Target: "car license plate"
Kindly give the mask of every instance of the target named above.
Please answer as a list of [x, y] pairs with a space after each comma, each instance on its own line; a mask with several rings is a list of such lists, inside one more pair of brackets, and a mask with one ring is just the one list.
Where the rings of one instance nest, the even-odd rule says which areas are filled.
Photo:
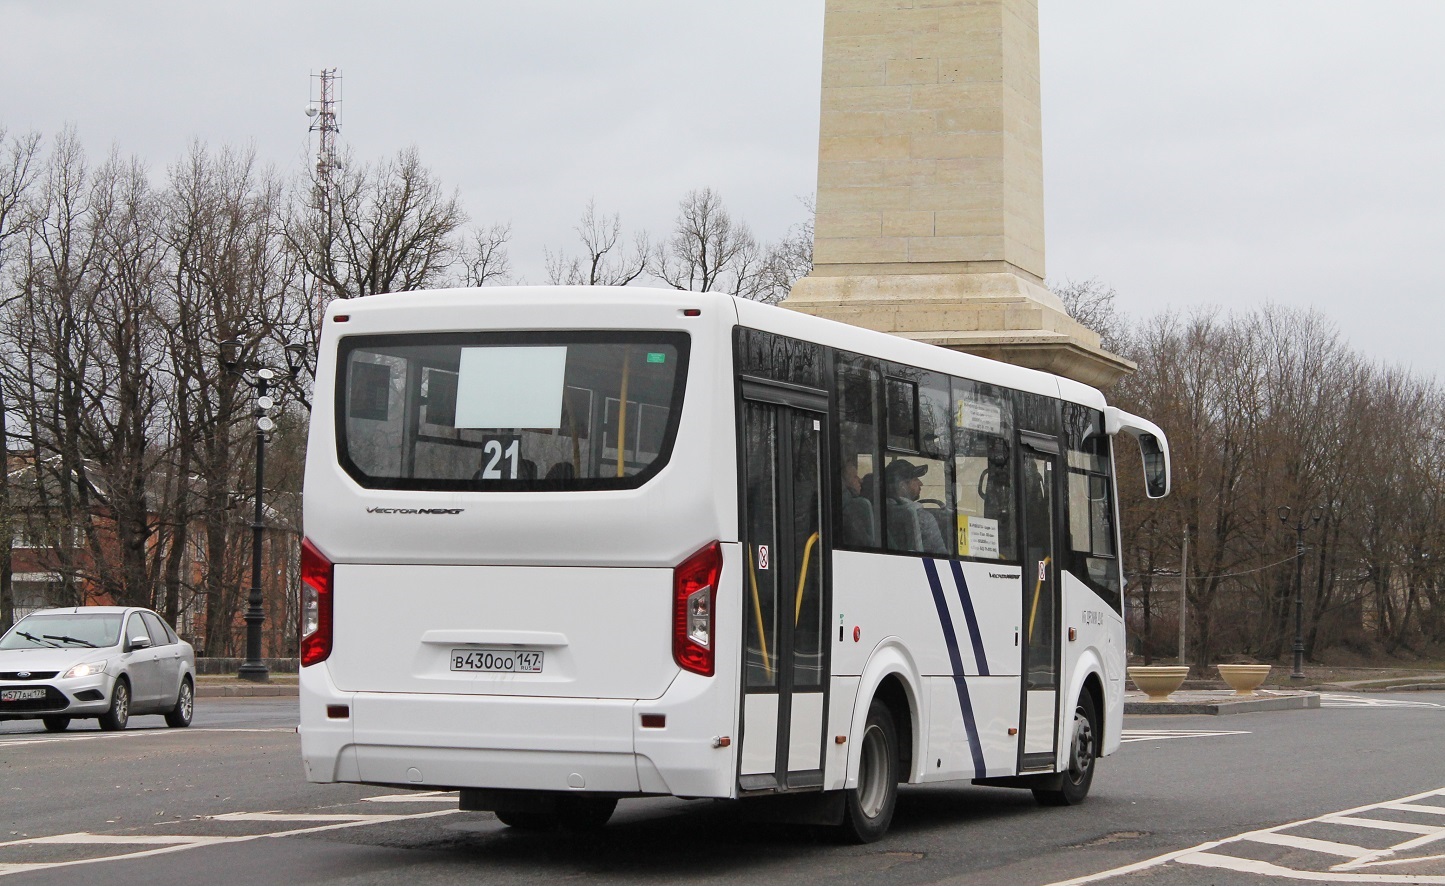
[[539, 673], [543, 671], [543, 651], [493, 648], [481, 649], [452, 649], [451, 654], [451, 671], [474, 672]]
[[36, 699], [44, 699], [47, 691], [43, 688], [26, 688], [24, 689], [12, 689], [0, 690], [0, 702], [15, 702]]

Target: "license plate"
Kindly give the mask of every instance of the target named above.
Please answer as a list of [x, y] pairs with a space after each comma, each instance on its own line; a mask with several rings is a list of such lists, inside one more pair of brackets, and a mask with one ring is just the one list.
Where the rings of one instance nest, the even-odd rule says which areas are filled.
[[37, 699], [44, 699], [47, 691], [43, 688], [26, 688], [24, 689], [12, 689], [0, 690], [0, 702], [14, 702]]
[[543, 650], [496, 649], [452, 649], [450, 670], [468, 672], [541, 673], [543, 669]]

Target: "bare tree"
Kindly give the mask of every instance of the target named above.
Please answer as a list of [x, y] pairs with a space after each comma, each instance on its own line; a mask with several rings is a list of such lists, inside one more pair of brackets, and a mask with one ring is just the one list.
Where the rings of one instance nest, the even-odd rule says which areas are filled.
[[659, 245], [651, 257], [650, 272], [673, 288], [681, 290], [726, 292], [737, 295], [754, 295], [759, 288], [766, 257], [746, 223], [734, 219], [722, 202], [720, 195], [710, 188], [691, 191], [681, 200], [671, 236]]
[[801, 200], [809, 213], [805, 221], [791, 226], [782, 239], [768, 247], [763, 269], [755, 291], [750, 297], [773, 305], [786, 299], [796, 281], [811, 272], [813, 265], [815, 202], [811, 197]]
[[1116, 305], [1117, 292], [1113, 287], [1093, 277], [1080, 282], [1066, 280], [1063, 284], [1053, 283], [1048, 286], [1061, 300], [1071, 317], [1088, 328], [1100, 334], [1102, 347], [1111, 351], [1118, 351], [1128, 333], [1126, 322]]
[[[193, 522], [199, 522], [204, 635], [208, 655], [224, 655], [237, 649], [233, 631], [242, 600], [249, 534], [242, 505], [255, 493], [248, 488], [253, 427], [247, 390], [220, 365], [219, 342], [233, 338], [242, 342], [242, 360], [281, 364], [276, 357], [276, 330], [310, 325], [298, 319], [307, 316], [310, 306], [302, 302], [295, 255], [275, 233], [283, 217], [282, 186], [272, 175], [256, 172], [254, 156], [225, 150], [214, 156], [198, 145], [168, 172], [165, 236], [176, 255], [168, 286], [165, 325], [175, 384], [173, 409], [179, 473], [170, 486], [180, 506], [173, 515], [177, 544], [185, 542]], [[167, 602], [180, 596], [179, 560], [167, 563]]]
[[[4, 271], [7, 256], [6, 245], [18, 231], [27, 225], [31, 188], [38, 173], [39, 133], [7, 138], [7, 129], [0, 125], [0, 145], [6, 149], [0, 160], [0, 274]], [[0, 379], [0, 632], [7, 630], [14, 620], [14, 602], [12, 558], [15, 516], [9, 479], [11, 464], [9, 452], [8, 399], [4, 382]]]
[[544, 247], [545, 262], [549, 283], [557, 285], [627, 286], [647, 271], [649, 256], [649, 240], [645, 232], [634, 235], [630, 247], [622, 234], [619, 214], [598, 216], [594, 200], [589, 200], [575, 229], [581, 242], [583, 254], [571, 258], [564, 252], [553, 253]]
[[512, 274], [511, 260], [506, 248], [513, 235], [510, 224], [497, 223], [487, 228], [473, 228], [460, 251], [461, 281], [463, 286], [477, 287], [507, 282]]
[[415, 147], [400, 151], [395, 158], [375, 165], [357, 165], [349, 153], [334, 183], [318, 182], [313, 170], [297, 189], [284, 224], [285, 236], [308, 274], [320, 282], [329, 297], [347, 298], [425, 288], [440, 283], [458, 255], [453, 233], [467, 220], [455, 191], [448, 195], [435, 175], [423, 165]]

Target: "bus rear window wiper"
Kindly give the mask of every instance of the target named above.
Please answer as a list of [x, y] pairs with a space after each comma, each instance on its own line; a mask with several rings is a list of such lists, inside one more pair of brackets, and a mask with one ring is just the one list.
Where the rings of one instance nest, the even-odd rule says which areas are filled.
[[66, 643], [80, 644], [94, 649], [97, 645], [89, 641], [68, 636], [61, 636], [43, 635], [45, 639], [60, 641]]

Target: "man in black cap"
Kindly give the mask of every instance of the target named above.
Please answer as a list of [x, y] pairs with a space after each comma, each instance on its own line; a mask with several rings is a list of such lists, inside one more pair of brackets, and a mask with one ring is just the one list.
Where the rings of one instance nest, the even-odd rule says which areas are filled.
[[921, 477], [928, 472], [928, 465], [916, 465], [904, 459], [896, 459], [885, 467], [885, 477], [890, 506], [889, 525], [890, 544], [912, 550], [940, 554], [947, 554], [947, 548], [936, 520], [918, 502], [922, 490]]

